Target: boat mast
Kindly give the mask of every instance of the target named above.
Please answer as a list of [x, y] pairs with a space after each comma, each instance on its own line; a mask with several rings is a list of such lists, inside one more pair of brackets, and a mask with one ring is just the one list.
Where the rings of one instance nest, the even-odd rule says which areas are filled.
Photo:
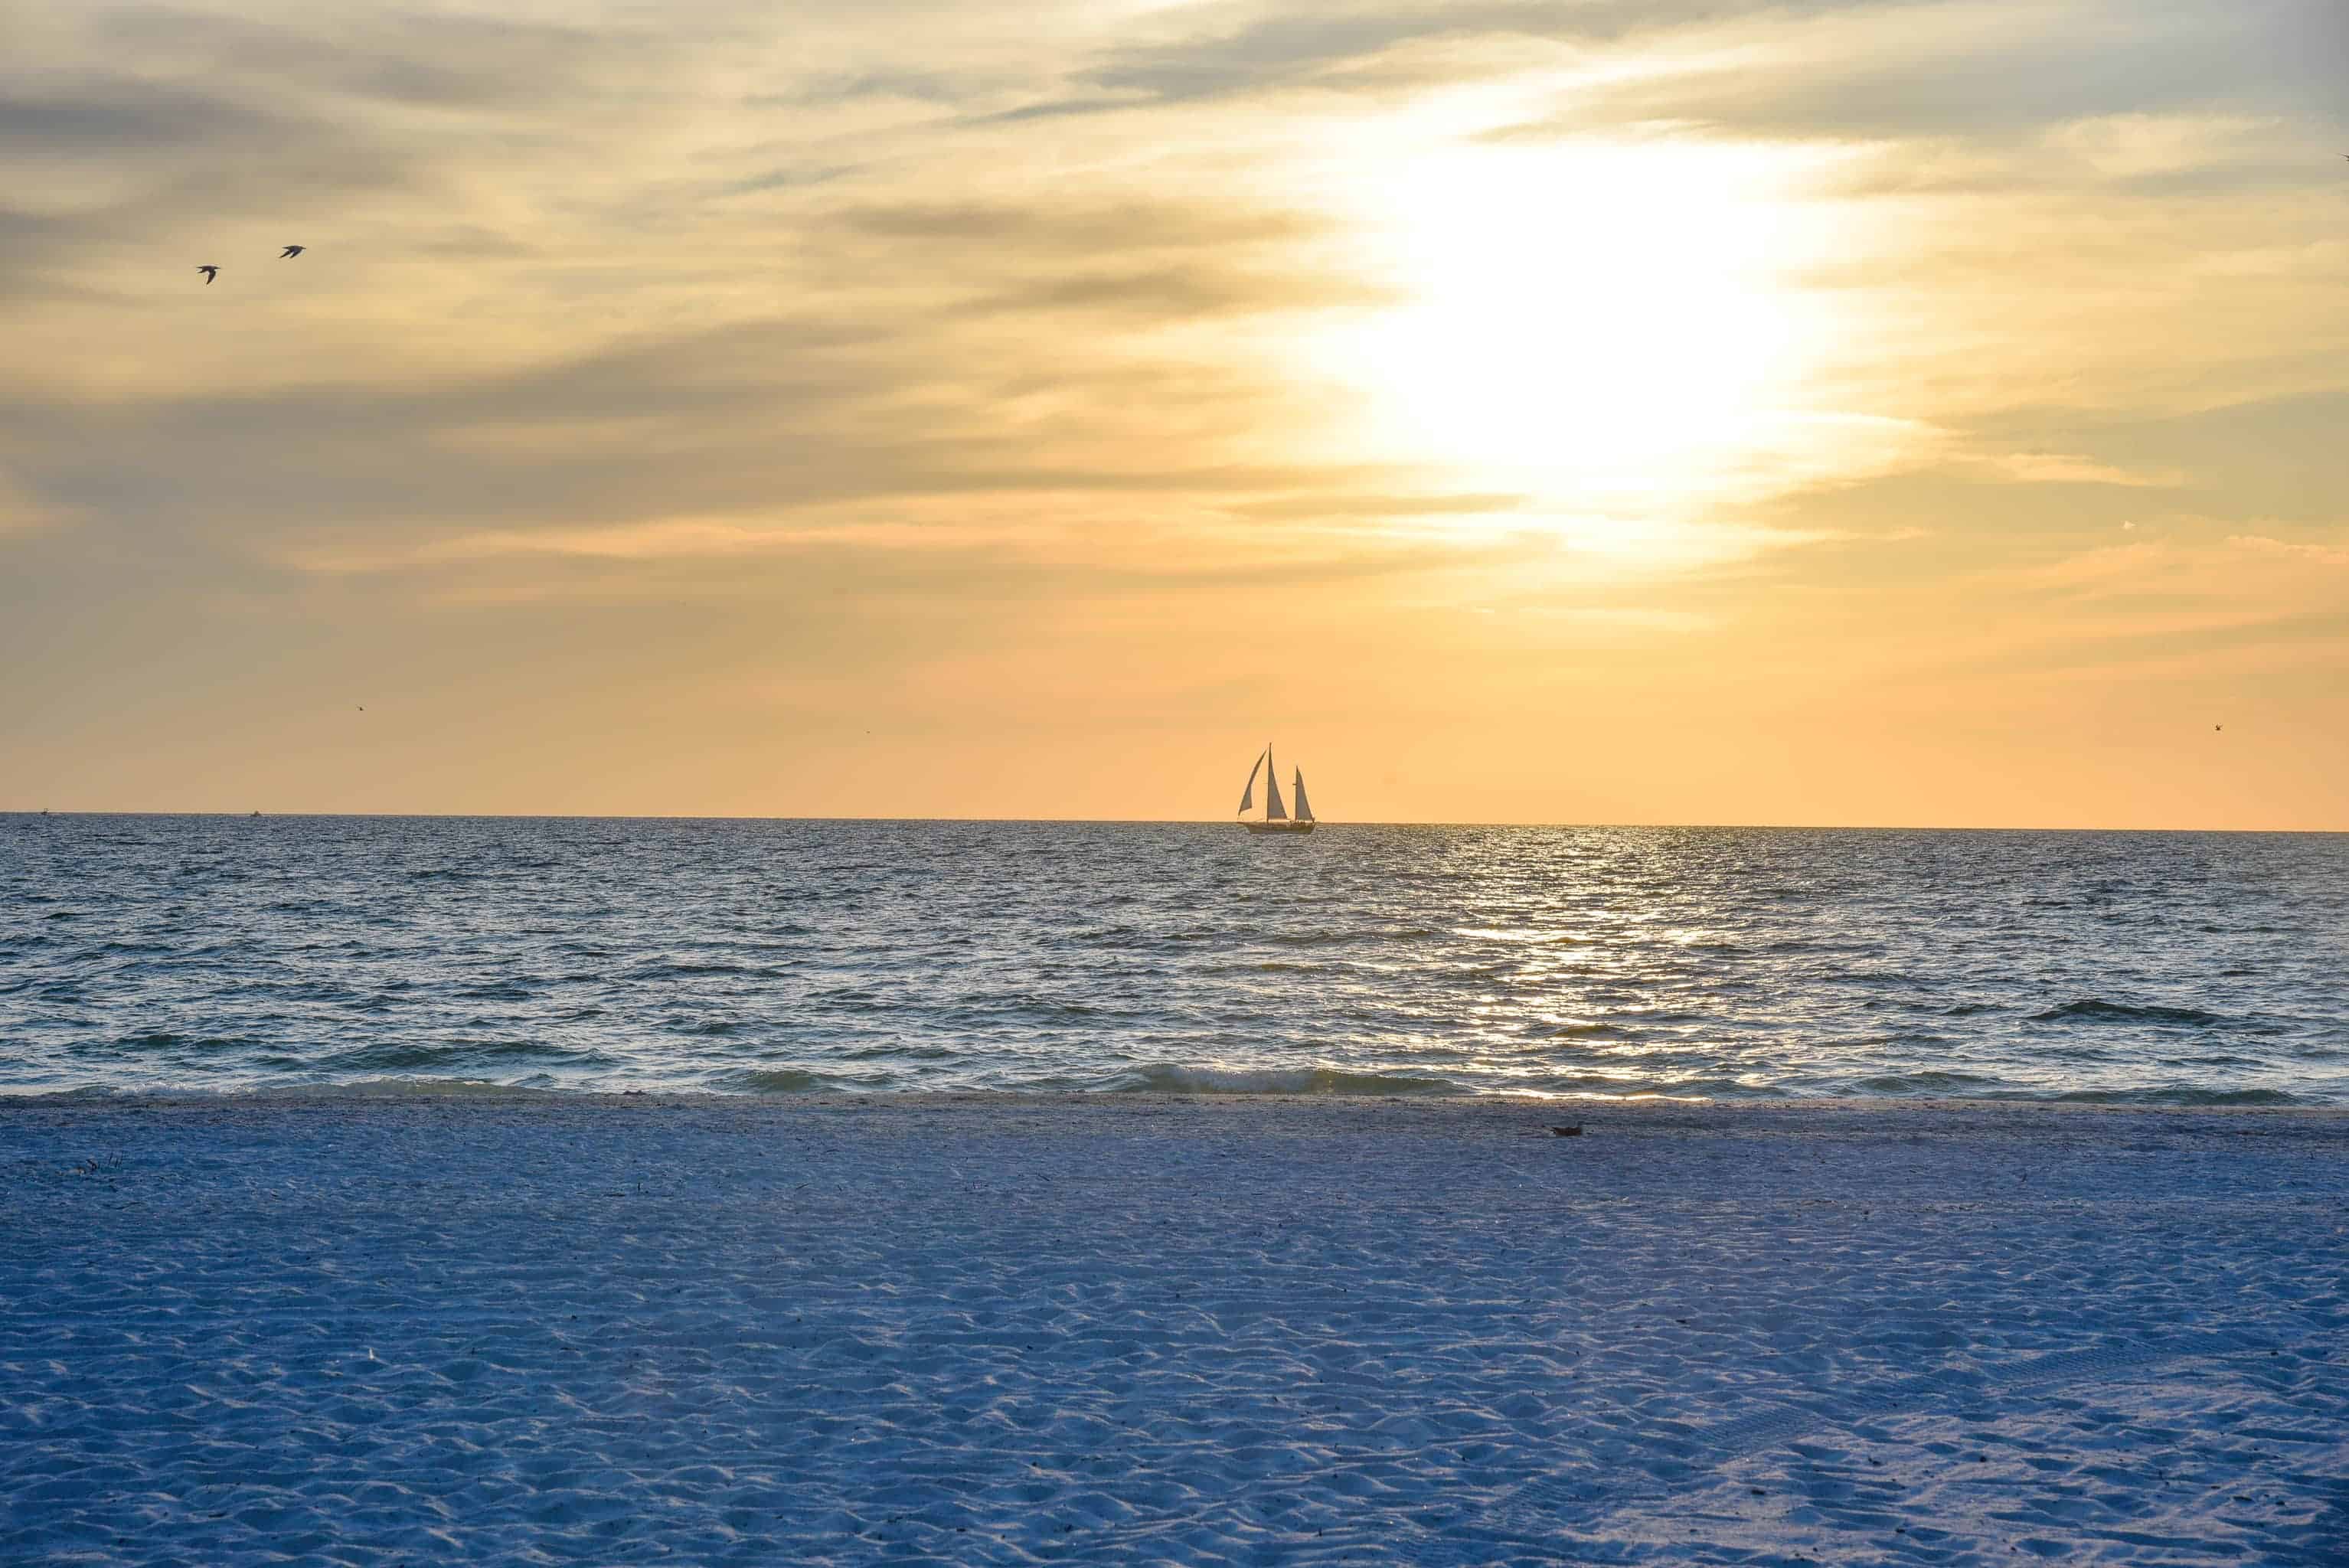
[[1268, 797], [1267, 820], [1285, 820], [1288, 815], [1278, 789], [1277, 767], [1273, 764], [1271, 745], [1268, 741], [1266, 753]]

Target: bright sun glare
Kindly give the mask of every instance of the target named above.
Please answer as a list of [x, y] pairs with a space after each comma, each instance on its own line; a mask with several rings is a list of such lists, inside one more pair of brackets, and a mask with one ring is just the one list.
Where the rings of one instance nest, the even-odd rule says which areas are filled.
[[1428, 461], [1454, 470], [1475, 488], [1513, 490], [1564, 509], [1629, 506], [1653, 512], [1716, 490], [1788, 435], [1818, 334], [1794, 274], [1818, 245], [1795, 207], [1778, 194], [1785, 172], [1773, 149], [1656, 142], [1634, 144], [1475, 145], [1429, 155], [1380, 181], [1361, 220], [1377, 249], [1371, 268], [1402, 299], [1323, 341], [1322, 366], [1365, 394], [1371, 412], [1359, 438], [1381, 459]]

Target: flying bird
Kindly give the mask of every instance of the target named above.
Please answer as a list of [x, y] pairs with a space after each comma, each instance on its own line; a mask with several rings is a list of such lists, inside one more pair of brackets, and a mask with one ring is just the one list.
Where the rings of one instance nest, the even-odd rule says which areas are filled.
[[220, 269], [217, 265], [208, 264], [200, 266], [195, 269], [205, 274], [205, 284], [209, 285], [215, 281], [217, 273]]
[[289, 259], [298, 256], [306, 247], [297, 244], [285, 245], [281, 253], [281, 259]]

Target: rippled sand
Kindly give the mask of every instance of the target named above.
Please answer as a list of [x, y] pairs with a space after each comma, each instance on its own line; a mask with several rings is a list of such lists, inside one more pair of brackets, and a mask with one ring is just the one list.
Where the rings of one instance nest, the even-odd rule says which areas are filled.
[[803, 1102], [555, 1097], [0, 1104], [0, 1502], [11, 1561], [142, 1563], [909, 1561], [1227, 1563], [2340, 1562], [2349, 1500], [2349, 1118], [2339, 1112], [1847, 1107], [1585, 1109], [1580, 1139], [1549, 1137], [1559, 1111], [1523, 1103], [915, 1097]]

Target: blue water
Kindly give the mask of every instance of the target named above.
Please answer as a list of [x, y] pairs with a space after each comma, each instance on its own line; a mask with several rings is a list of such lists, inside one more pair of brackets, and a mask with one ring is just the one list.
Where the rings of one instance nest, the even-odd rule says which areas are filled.
[[1254, 840], [1227, 825], [0, 815], [0, 1090], [227, 1090], [306, 1085], [666, 1088], [749, 1092], [958, 1088], [2033, 1097], [2156, 1103], [2349, 1103], [2349, 836], [1331, 826], [1306, 840]]

